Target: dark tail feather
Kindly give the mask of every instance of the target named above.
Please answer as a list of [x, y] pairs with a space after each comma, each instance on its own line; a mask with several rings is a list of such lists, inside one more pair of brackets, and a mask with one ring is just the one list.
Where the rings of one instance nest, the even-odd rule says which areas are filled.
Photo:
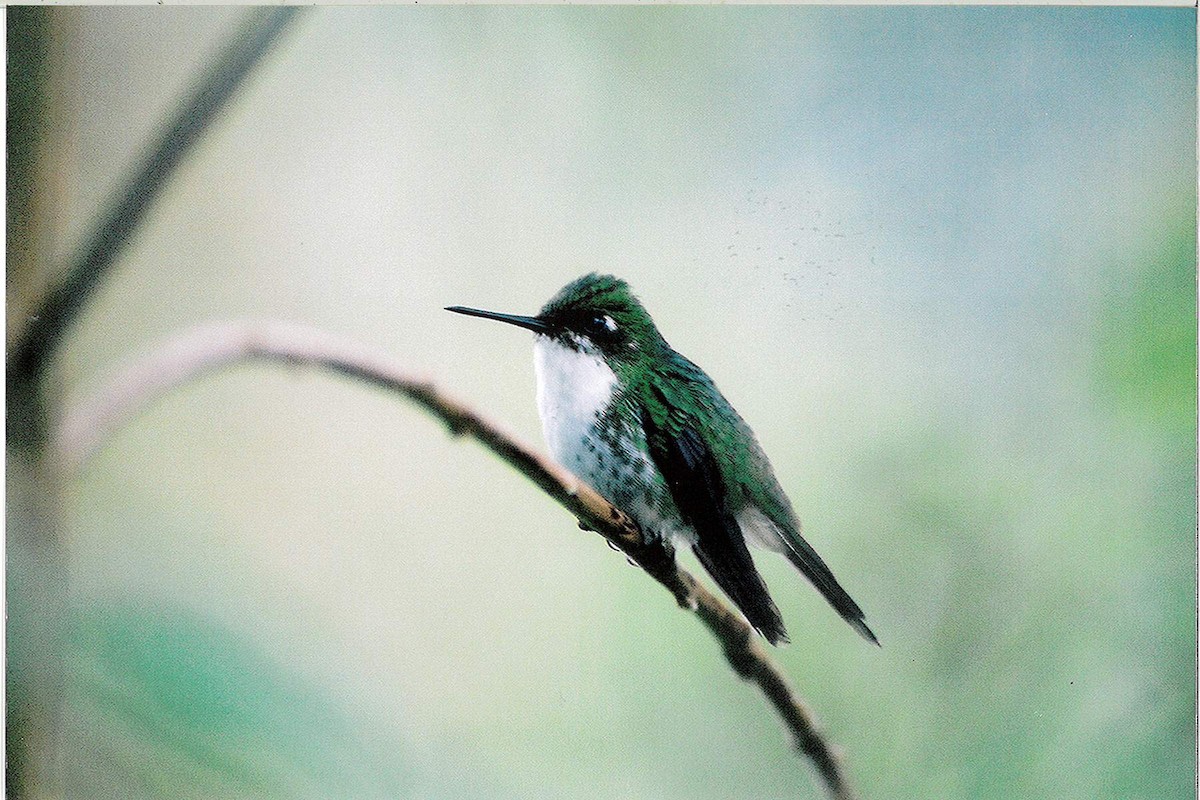
[[799, 536], [785, 537], [788, 545], [788, 558], [813, 584], [840, 615], [868, 642], [880, 646], [878, 639], [865, 622], [865, 613], [840, 585], [829, 568], [812, 547]]
[[789, 641], [781, 616], [753, 562], [740, 535], [729, 541], [728, 552], [710, 553], [700, 544], [694, 545], [693, 550], [702, 565], [745, 616], [751, 625], [772, 645]]

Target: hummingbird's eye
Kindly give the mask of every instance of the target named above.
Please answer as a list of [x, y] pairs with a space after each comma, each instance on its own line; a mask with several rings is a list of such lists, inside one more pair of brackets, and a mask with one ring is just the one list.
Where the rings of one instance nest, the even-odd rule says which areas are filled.
[[597, 337], [603, 337], [608, 336], [616, 332], [617, 326], [614, 320], [608, 315], [594, 315], [587, 320], [585, 324], [586, 332], [590, 335]]

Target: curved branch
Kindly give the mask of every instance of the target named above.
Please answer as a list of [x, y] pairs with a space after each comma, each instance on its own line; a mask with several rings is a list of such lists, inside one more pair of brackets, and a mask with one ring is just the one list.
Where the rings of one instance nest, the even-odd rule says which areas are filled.
[[446, 423], [451, 433], [473, 437], [528, 478], [579, 519], [581, 526], [598, 532], [636, 562], [674, 596], [679, 605], [694, 612], [715, 637], [736, 674], [755, 684], [780, 715], [798, 749], [812, 761], [830, 795], [841, 800], [854, 798], [837, 755], [818, 729], [814, 718], [743, 618], [676, 563], [672, 552], [657, 543], [646, 543], [633, 520], [564, 468], [520, 441], [471, 407], [438, 389], [430, 379], [412, 374], [388, 356], [312, 328], [280, 322], [239, 321], [203, 325], [173, 337], [118, 372], [91, 400], [67, 412], [59, 432], [58, 445], [68, 467], [79, 467], [116, 427], [120, 426], [163, 393], [200, 376], [245, 360], [262, 360], [296, 366], [317, 367], [357, 379], [407, 397]]

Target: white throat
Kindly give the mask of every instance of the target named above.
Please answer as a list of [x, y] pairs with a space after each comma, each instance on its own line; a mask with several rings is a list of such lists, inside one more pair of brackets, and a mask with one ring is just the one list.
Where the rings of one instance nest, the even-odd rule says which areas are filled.
[[535, 369], [537, 384], [537, 404], [547, 445], [552, 455], [570, 468], [596, 419], [608, 406], [615, 392], [617, 378], [602, 356], [586, 345], [578, 350], [567, 347], [546, 336], [538, 336], [535, 341]]

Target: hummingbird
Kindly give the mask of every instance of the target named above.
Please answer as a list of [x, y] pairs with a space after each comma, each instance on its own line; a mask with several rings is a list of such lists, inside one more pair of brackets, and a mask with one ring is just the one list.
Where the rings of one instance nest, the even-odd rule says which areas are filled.
[[800, 523], [754, 433], [703, 370], [668, 345], [649, 314], [624, 280], [592, 272], [566, 285], [532, 317], [454, 306], [447, 311], [508, 323], [534, 332], [537, 407], [548, 447], [555, 459], [632, 517], [646, 537], [656, 537], [672, 553], [676, 545], [690, 546], [701, 564], [756, 630], [773, 645], [788, 641], [785, 625], [748, 550], [749, 543], [784, 555], [860, 635], [873, 644], [879, 644], [860, 607], [839, 584], [829, 567], [802, 536]]

